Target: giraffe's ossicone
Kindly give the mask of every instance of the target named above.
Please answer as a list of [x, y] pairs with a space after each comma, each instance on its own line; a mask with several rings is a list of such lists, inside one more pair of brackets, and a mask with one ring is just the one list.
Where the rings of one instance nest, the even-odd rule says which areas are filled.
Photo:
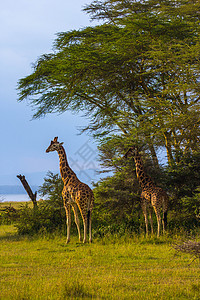
[[89, 186], [79, 180], [73, 170], [69, 166], [67, 159], [66, 153], [62, 143], [58, 142], [58, 137], [55, 137], [53, 141], [51, 141], [50, 146], [46, 150], [47, 153], [53, 151], [57, 151], [59, 156], [60, 170], [62, 181], [63, 179], [64, 187], [62, 193], [63, 200], [66, 213], [67, 223], [67, 244], [70, 240], [71, 215], [71, 206], [74, 212], [75, 220], [79, 236], [79, 240], [82, 240], [80, 227], [80, 223], [78, 214], [78, 210], [80, 211], [83, 221], [84, 231], [84, 235], [83, 242], [85, 243], [87, 240], [87, 229], [89, 229], [89, 240], [91, 243], [92, 239], [91, 225], [92, 221], [92, 212], [94, 201], [94, 197], [93, 192]]

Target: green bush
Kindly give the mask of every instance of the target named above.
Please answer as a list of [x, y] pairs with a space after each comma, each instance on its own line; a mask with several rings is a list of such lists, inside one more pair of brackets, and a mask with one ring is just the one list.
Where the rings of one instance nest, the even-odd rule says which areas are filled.
[[51, 232], [59, 230], [61, 231], [64, 230], [65, 226], [65, 218], [63, 213], [64, 212], [59, 209], [52, 207], [48, 200], [38, 202], [38, 206], [36, 209], [28, 207], [27, 203], [19, 209], [19, 216], [17, 221], [15, 225], [19, 234], [29, 234], [34, 235], [32, 234], [47, 232]]
[[[198, 188], [195, 194], [191, 197], [186, 196], [182, 198], [178, 199], [174, 199], [171, 203], [171, 205], [169, 213], [169, 222], [168, 226], [170, 230], [174, 228], [178, 229], [182, 229], [185, 231], [195, 231], [199, 226], [200, 228], [200, 199], [199, 190]], [[174, 202], [174, 207], [173, 205]]]
[[47, 233], [51, 233], [55, 231], [64, 231], [66, 226], [66, 219], [65, 210], [63, 204], [62, 194], [63, 184], [62, 180], [60, 176], [49, 171], [44, 179], [44, 184], [40, 187], [39, 192], [41, 196], [46, 198], [49, 200], [37, 201], [37, 208], [31, 208], [26, 204], [19, 209], [19, 217], [16, 226], [19, 234], [26, 234]]
[[14, 207], [11, 206], [13, 205], [8, 205], [10, 206], [5, 206], [0, 209], [0, 226], [1, 224], [4, 225], [9, 225], [15, 223], [15, 222], [18, 218], [19, 217], [18, 212]]

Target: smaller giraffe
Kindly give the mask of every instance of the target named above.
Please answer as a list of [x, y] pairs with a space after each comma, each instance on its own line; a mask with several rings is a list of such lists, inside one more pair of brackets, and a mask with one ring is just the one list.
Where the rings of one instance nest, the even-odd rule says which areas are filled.
[[150, 176], [149, 176], [145, 173], [143, 164], [141, 156], [138, 151], [138, 149], [134, 146], [129, 149], [125, 155], [125, 158], [132, 156], [134, 159], [135, 164], [136, 168], [136, 173], [140, 186], [142, 190], [141, 197], [141, 204], [145, 220], [146, 229], [146, 233], [148, 236], [148, 223], [147, 210], [150, 210], [150, 213], [149, 218], [150, 216], [151, 230], [153, 234], [152, 210], [152, 206], [154, 210], [156, 215], [158, 227], [158, 234], [157, 232], [158, 238], [160, 234], [161, 220], [161, 208], [163, 211], [163, 221], [162, 219], [163, 227], [163, 232], [166, 230], [167, 222], [168, 196], [165, 191], [161, 188], [156, 186]]
[[50, 146], [46, 150], [46, 152], [57, 151], [59, 156], [60, 168], [61, 177], [64, 183], [64, 187], [62, 193], [67, 220], [67, 244], [70, 240], [71, 215], [71, 206], [74, 213], [76, 226], [78, 231], [80, 241], [82, 240], [80, 228], [80, 223], [78, 215], [78, 208], [83, 219], [84, 231], [84, 238], [83, 242], [85, 243], [87, 240], [87, 227], [89, 227], [89, 241], [92, 242], [91, 223], [91, 215], [93, 207], [94, 200], [94, 196], [92, 191], [88, 185], [81, 182], [73, 171], [69, 166], [67, 160], [66, 153], [62, 143], [58, 142], [58, 137], [55, 137], [53, 141], [51, 141]]

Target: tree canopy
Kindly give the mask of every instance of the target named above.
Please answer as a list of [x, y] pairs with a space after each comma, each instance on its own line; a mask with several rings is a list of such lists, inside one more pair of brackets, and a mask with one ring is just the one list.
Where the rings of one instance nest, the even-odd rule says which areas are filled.
[[200, 135], [199, 105], [200, 53], [200, 3], [196, 0], [187, 1], [183, 0], [170, 1], [166, 0], [148, 0], [144, 1], [128, 0], [97, 0], [86, 6], [84, 10], [95, 20], [101, 20], [101, 25], [66, 32], [58, 33], [53, 48], [54, 52], [40, 57], [34, 65], [33, 73], [18, 82], [19, 100], [28, 99], [35, 109], [34, 119], [53, 112], [63, 113], [67, 110], [84, 113], [89, 118], [89, 123], [85, 130], [89, 130], [95, 137], [103, 137], [110, 136], [114, 133], [120, 136], [128, 144], [132, 141], [147, 144], [155, 163], [157, 162], [156, 149], [163, 146], [166, 150], [169, 164], [176, 163], [182, 153], [199, 149]]

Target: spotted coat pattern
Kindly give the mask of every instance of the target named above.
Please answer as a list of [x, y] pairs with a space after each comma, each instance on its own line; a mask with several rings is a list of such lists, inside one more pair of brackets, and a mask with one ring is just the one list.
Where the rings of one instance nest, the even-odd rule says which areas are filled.
[[136, 169], [136, 173], [140, 186], [142, 190], [141, 197], [141, 201], [142, 209], [144, 214], [146, 229], [146, 233], [148, 236], [148, 219], [147, 215], [149, 210], [149, 215], [151, 227], [151, 231], [153, 232], [152, 211], [152, 207], [154, 210], [157, 218], [158, 230], [157, 235], [160, 236], [161, 220], [161, 209], [163, 212], [163, 217], [162, 221], [163, 225], [163, 232], [165, 231], [167, 224], [168, 197], [167, 193], [161, 188], [156, 186], [150, 176], [145, 173], [143, 164], [141, 156], [139, 153], [137, 148], [134, 146], [129, 149], [125, 155], [126, 158], [132, 156], [134, 159]]
[[94, 196], [92, 191], [88, 185], [84, 183], [79, 180], [74, 172], [70, 167], [68, 163], [65, 150], [61, 143], [58, 142], [57, 137], [55, 137], [48, 148], [47, 147], [46, 152], [57, 151], [59, 156], [60, 170], [62, 181], [63, 179], [64, 187], [62, 193], [67, 220], [67, 244], [70, 240], [71, 215], [71, 206], [74, 213], [76, 226], [78, 231], [80, 241], [82, 240], [80, 228], [80, 223], [78, 215], [78, 209], [80, 212], [83, 220], [84, 232], [84, 237], [83, 242], [85, 243], [87, 240], [87, 228], [89, 228], [89, 241], [92, 242], [91, 223], [91, 217], [93, 206], [94, 200]]

